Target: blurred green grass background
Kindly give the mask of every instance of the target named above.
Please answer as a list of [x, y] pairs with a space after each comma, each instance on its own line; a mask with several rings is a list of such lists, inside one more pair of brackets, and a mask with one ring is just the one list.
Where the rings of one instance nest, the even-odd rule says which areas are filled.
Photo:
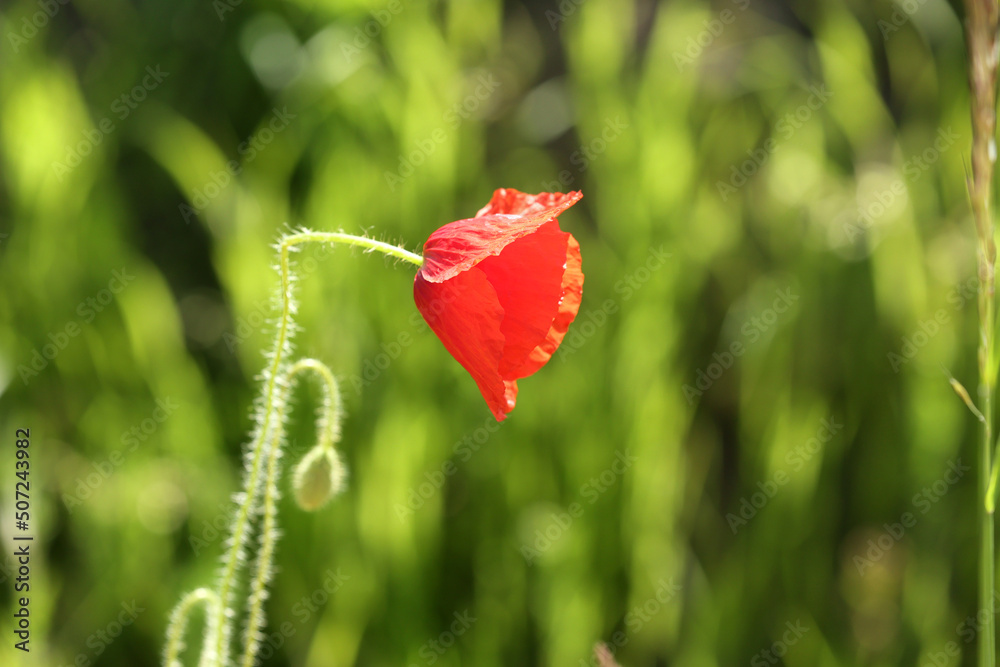
[[[975, 386], [974, 250], [965, 184], [969, 136], [962, 18], [944, 2], [776, 1], [345, 2], [15, 0], [0, 9], [0, 413], [4, 458], [0, 665], [158, 665], [168, 613], [182, 592], [213, 581], [230, 496], [238, 487], [251, 406], [270, 339], [273, 241], [295, 226], [367, 234], [415, 249], [439, 225], [474, 214], [498, 186], [528, 191], [581, 189], [586, 197], [560, 220], [581, 242], [586, 280], [583, 307], [558, 356], [521, 386], [518, 408], [496, 433], [476, 386], [420, 321], [411, 298], [412, 268], [350, 250], [301, 254], [297, 352], [326, 361], [343, 382], [348, 414], [340, 447], [351, 473], [347, 493], [312, 516], [282, 500], [278, 572], [269, 602], [266, 665], [589, 665], [594, 642], [610, 642], [621, 665], [971, 665], [975, 642], [975, 472], [954, 473], [973, 461], [974, 421], [949, 388], [946, 372]], [[32, 653], [13, 650], [14, 429], [32, 429]], [[291, 462], [310, 446], [316, 392], [297, 390]]]

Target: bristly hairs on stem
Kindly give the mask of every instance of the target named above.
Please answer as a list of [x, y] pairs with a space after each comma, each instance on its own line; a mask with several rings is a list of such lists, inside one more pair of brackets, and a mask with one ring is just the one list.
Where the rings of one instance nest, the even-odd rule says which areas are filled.
[[164, 655], [164, 667], [182, 667], [179, 658], [185, 647], [183, 639], [187, 629], [189, 614], [198, 606], [204, 604], [206, 608], [208, 617], [213, 614], [218, 601], [216, 594], [207, 588], [200, 588], [186, 594], [175, 607], [171, 613], [167, 631], [167, 642]]
[[[342, 403], [337, 382], [329, 368], [315, 359], [303, 359], [292, 365], [285, 374], [283, 385], [284, 395], [278, 403], [277, 434], [269, 453], [263, 503], [263, 520], [256, 563], [251, 578], [246, 625], [244, 631], [244, 651], [239, 663], [241, 667], [253, 667], [263, 634], [264, 619], [263, 604], [268, 595], [267, 586], [273, 576], [273, 561], [279, 534], [277, 523], [277, 502], [280, 498], [279, 483], [279, 462], [286, 439], [284, 426], [288, 400], [298, 375], [311, 371], [318, 375], [323, 382], [324, 397], [317, 416], [317, 443], [296, 468], [295, 481], [297, 485], [302, 475], [300, 469], [304, 463], [309, 469], [306, 473], [306, 478], [319, 461], [330, 464], [319, 471], [319, 481], [327, 480], [328, 486], [312, 493], [322, 493], [322, 498], [310, 498], [311, 504], [305, 505], [300, 501], [299, 506], [309, 510], [317, 509], [343, 488], [344, 473], [342, 464], [333, 447], [340, 437], [340, 422], [342, 415]], [[297, 501], [301, 491], [296, 488]]]
[[[205, 635], [199, 661], [199, 667], [229, 667], [233, 627], [241, 610], [246, 614], [240, 667], [255, 666], [265, 621], [263, 606], [273, 574], [273, 559], [280, 533], [277, 521], [277, 502], [281, 494], [278, 481], [291, 388], [300, 373], [313, 372], [321, 379], [324, 393], [317, 420], [317, 444], [297, 466], [293, 484], [300, 507], [310, 510], [317, 509], [342, 489], [346, 474], [334, 446], [340, 439], [343, 410], [338, 384], [330, 369], [317, 360], [307, 359], [291, 363], [297, 306], [294, 296], [296, 277], [291, 256], [307, 243], [343, 244], [381, 253], [420, 266], [424, 262], [421, 256], [385, 242], [338, 232], [319, 232], [303, 229], [284, 234], [275, 246], [280, 283], [275, 304], [278, 310], [274, 341], [261, 374], [261, 393], [254, 401], [252, 432], [244, 454], [243, 490], [232, 496], [237, 507], [230, 529], [215, 590], [201, 588], [184, 596], [172, 612], [164, 658], [165, 667], [177, 667], [184, 647], [183, 638], [191, 610], [204, 602], [207, 614]], [[246, 562], [246, 550], [256, 518], [261, 517], [258, 554], [249, 585], [248, 598], [236, 609], [232, 600]]]

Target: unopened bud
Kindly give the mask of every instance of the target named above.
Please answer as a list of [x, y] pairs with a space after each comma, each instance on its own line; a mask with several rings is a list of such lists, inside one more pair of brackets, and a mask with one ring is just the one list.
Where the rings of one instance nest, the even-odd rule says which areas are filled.
[[344, 489], [346, 470], [337, 453], [332, 447], [317, 445], [305, 455], [295, 468], [293, 478], [293, 488], [297, 504], [306, 511], [315, 511]]

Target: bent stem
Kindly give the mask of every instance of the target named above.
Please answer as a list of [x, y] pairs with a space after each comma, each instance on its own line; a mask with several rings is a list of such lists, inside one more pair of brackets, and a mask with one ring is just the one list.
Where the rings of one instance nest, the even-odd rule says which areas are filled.
[[[211, 592], [205, 639], [199, 664], [203, 667], [228, 667], [233, 623], [237, 613], [232, 604], [233, 591], [245, 560], [244, 549], [248, 540], [252, 516], [261, 510], [257, 502], [262, 492], [262, 471], [264, 459], [268, 460], [268, 480], [276, 480], [289, 379], [294, 372], [307, 369], [318, 370], [311, 364], [289, 367], [286, 358], [290, 355], [294, 324], [292, 320], [295, 309], [290, 253], [307, 243], [343, 244], [379, 252], [421, 266], [424, 258], [402, 248], [375, 240], [342, 233], [303, 230], [283, 237], [278, 245], [280, 280], [280, 311], [277, 330], [270, 361], [263, 374], [263, 392], [255, 413], [256, 425], [245, 455], [247, 463], [243, 491], [234, 497], [238, 505], [216, 590]], [[277, 532], [274, 506], [277, 499], [277, 483], [266, 485], [262, 547], [248, 603], [250, 609], [242, 664], [253, 664], [259, 644], [257, 636], [264, 622], [262, 604], [265, 598]], [[171, 624], [173, 633], [168, 644], [167, 659], [177, 661], [181, 648], [181, 638], [187, 623]], [[206, 588], [183, 597], [173, 614], [183, 622], [192, 604], [204, 599]], [[326, 438], [339, 430], [339, 394], [335, 394], [337, 405], [335, 424], [327, 424], [320, 436]], [[319, 374], [328, 382], [334, 377], [327, 371]]]
[[264, 623], [263, 603], [267, 596], [266, 586], [273, 574], [273, 558], [278, 538], [277, 525], [277, 501], [281, 498], [278, 483], [278, 463], [281, 457], [281, 445], [284, 440], [284, 426], [289, 395], [294, 387], [296, 376], [307, 371], [315, 372], [323, 382], [324, 399], [318, 422], [318, 438], [320, 447], [331, 448], [340, 438], [340, 419], [342, 412], [342, 401], [337, 381], [327, 366], [314, 359], [302, 359], [290, 367], [280, 384], [284, 387], [284, 395], [277, 408], [275, 446], [271, 446], [268, 458], [264, 495], [263, 520], [260, 542], [260, 549], [252, 579], [243, 654], [239, 664], [243, 667], [253, 667], [261, 639], [260, 633]]
[[214, 612], [213, 607], [217, 606], [218, 598], [214, 592], [206, 588], [199, 588], [185, 595], [172, 611], [168, 625], [164, 662], [166, 667], [180, 667], [180, 655], [184, 648], [183, 639], [187, 628], [189, 615], [199, 604], [205, 604], [210, 617]]

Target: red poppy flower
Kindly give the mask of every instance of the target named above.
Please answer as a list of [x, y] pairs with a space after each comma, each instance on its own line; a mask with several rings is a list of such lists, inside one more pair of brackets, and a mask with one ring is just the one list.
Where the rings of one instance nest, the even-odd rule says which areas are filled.
[[433, 233], [424, 245], [424, 262], [414, 281], [414, 296], [417, 308], [453, 357], [471, 374], [496, 419], [501, 422], [515, 406], [518, 379], [529, 376], [543, 366], [557, 349], [579, 308], [584, 280], [579, 245], [572, 235], [559, 229], [557, 216], [583, 197], [580, 192], [527, 194], [511, 189], [499, 189], [475, 217], [446, 224]]

